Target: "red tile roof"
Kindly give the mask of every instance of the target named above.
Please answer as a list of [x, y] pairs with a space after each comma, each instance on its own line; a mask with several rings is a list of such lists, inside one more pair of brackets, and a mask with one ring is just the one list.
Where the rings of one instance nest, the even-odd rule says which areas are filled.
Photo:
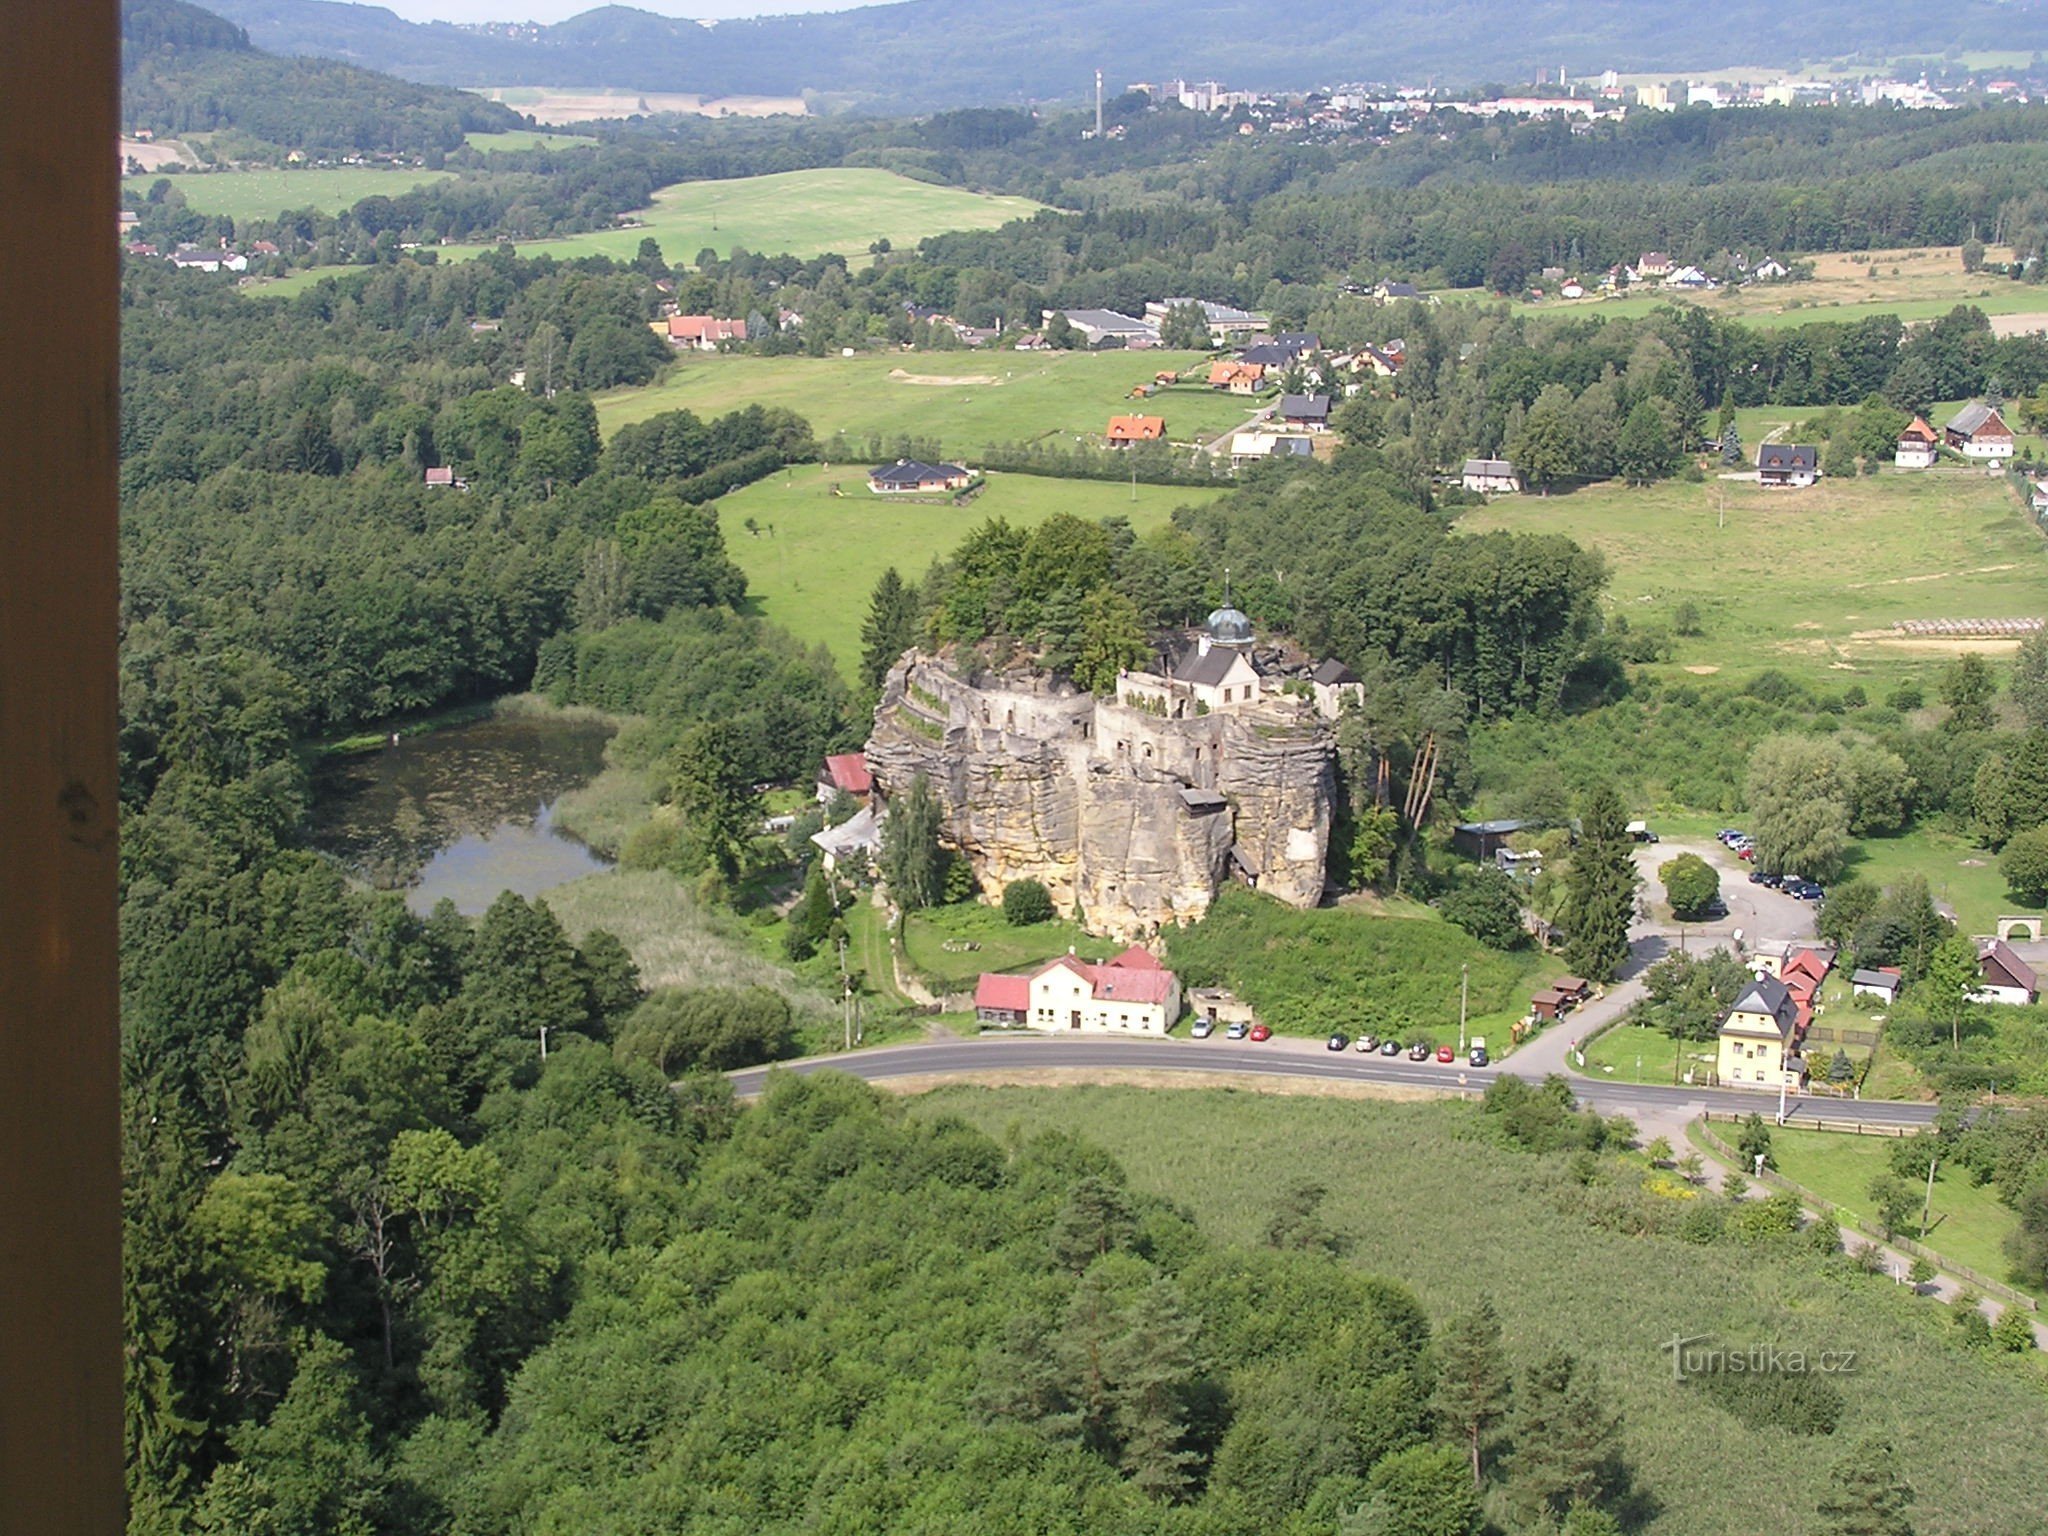
[[1163, 418], [1143, 415], [1121, 415], [1110, 417], [1106, 435], [1110, 441], [1158, 440], [1165, 436], [1165, 422]]
[[700, 315], [677, 315], [669, 318], [667, 328], [670, 339], [696, 342], [707, 340], [715, 342], [729, 340], [743, 341], [747, 339], [747, 326], [744, 320], [718, 318]]
[[866, 765], [863, 752], [828, 755], [824, 760], [825, 775], [835, 788], [851, 795], [866, 795], [872, 790], [872, 776]]
[[1157, 970], [1163, 969], [1161, 962], [1142, 946], [1132, 945], [1107, 963], [1112, 966], [1130, 969]]
[[1023, 1013], [1028, 1011], [1030, 1004], [1029, 993], [1031, 977], [1027, 976], [983, 972], [978, 981], [975, 996], [976, 1009], [995, 1009]]

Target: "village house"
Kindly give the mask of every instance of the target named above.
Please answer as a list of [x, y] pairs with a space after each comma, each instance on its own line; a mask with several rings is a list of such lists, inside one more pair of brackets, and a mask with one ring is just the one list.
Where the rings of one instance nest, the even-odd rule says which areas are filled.
[[1759, 447], [1757, 460], [1758, 480], [1761, 487], [1804, 488], [1814, 485], [1819, 477], [1817, 446], [1810, 445], [1775, 444], [1766, 443]]
[[1267, 370], [1264, 364], [1225, 360], [1211, 363], [1207, 380], [1209, 387], [1244, 396], [1256, 395], [1263, 387]]
[[868, 486], [872, 493], [882, 495], [918, 494], [946, 494], [966, 488], [974, 479], [973, 472], [961, 465], [951, 463], [933, 464], [900, 458], [896, 463], [874, 467], [868, 474]]
[[1474, 458], [1464, 461], [1461, 474], [1461, 484], [1465, 490], [1487, 495], [1519, 493], [1522, 488], [1518, 473], [1510, 461], [1502, 459], [1486, 459]]
[[1873, 969], [1859, 969], [1852, 972], [1852, 997], [1872, 997], [1887, 1007], [1895, 1002], [1903, 985], [1903, 978], [1897, 968], [1881, 967]]
[[983, 973], [978, 980], [975, 997], [976, 1017], [981, 1023], [1057, 1030], [1164, 1035], [1180, 1015], [1182, 999], [1179, 979], [1147, 951], [1134, 945], [1107, 962], [1083, 962], [1070, 951], [1023, 976]]
[[1111, 448], [1126, 449], [1136, 442], [1164, 441], [1166, 426], [1164, 418], [1144, 415], [1118, 415], [1110, 418], [1105, 433], [1106, 442]]
[[1977, 1002], [2023, 1006], [2032, 1005], [2039, 996], [2039, 984], [2035, 972], [2002, 938], [1980, 941], [1977, 960], [1981, 984], [1970, 998]]
[[1717, 1078], [1724, 1086], [1797, 1087], [1804, 1075], [1804, 1063], [1796, 1053], [1797, 1008], [1790, 989], [1776, 977], [1767, 975], [1759, 977], [1741, 992], [1717, 1033]]
[[1579, 279], [1568, 279], [1560, 287], [1559, 292], [1561, 297], [1568, 300], [1582, 299], [1588, 291]]
[[816, 781], [816, 799], [819, 804], [828, 805], [841, 793], [865, 803], [872, 792], [873, 782], [862, 751], [828, 755], [823, 759]]
[[1674, 269], [1671, 259], [1666, 253], [1659, 251], [1645, 251], [1631, 270], [1632, 278], [1638, 281], [1663, 278], [1671, 275]]
[[1916, 415], [1910, 425], [1901, 434], [1896, 445], [1895, 466], [1902, 469], [1920, 469], [1934, 466], [1938, 457], [1940, 437], [1922, 417]]
[[1232, 435], [1229, 451], [1232, 468], [1273, 458], [1309, 458], [1313, 456], [1313, 443], [1309, 438], [1246, 429]]
[[458, 477], [451, 466], [428, 467], [424, 472], [423, 479], [424, 485], [431, 488], [449, 488], [466, 491], [469, 487], [467, 481]]
[[1767, 258], [1751, 271], [1750, 275], [1753, 279], [1761, 281], [1778, 281], [1790, 276], [1789, 268], [1774, 258]]
[[1373, 289], [1374, 296], [1383, 304], [1400, 300], [1415, 300], [1421, 298], [1420, 290], [1412, 283], [1397, 281], [1383, 281]]
[[174, 251], [169, 260], [173, 266], [181, 270], [192, 270], [214, 273], [224, 270], [239, 273], [246, 271], [248, 264], [247, 258], [239, 253], [219, 248], [198, 248], [186, 247]]
[[1363, 703], [1364, 691], [1362, 682], [1348, 666], [1336, 659], [1326, 659], [1315, 668], [1309, 677], [1317, 711], [1330, 721], [1338, 719], [1346, 702]]
[[811, 841], [820, 851], [824, 870], [834, 872], [843, 868], [862, 875], [871, 872], [881, 845], [881, 820], [871, 800], [851, 819], [836, 827], [828, 827], [812, 836]]
[[1274, 417], [1289, 428], [1316, 433], [1328, 430], [1331, 401], [1330, 396], [1318, 394], [1299, 395], [1284, 395], [1274, 410]]
[[1711, 278], [1696, 266], [1689, 265], [1678, 268], [1662, 279], [1662, 286], [1690, 290], [1705, 290], [1717, 286]]
[[722, 319], [706, 315], [678, 315], [669, 316], [666, 324], [667, 340], [677, 347], [710, 352], [729, 342], [744, 342], [749, 338], [746, 322], [740, 319]]
[[1480, 822], [1457, 824], [1453, 830], [1452, 843], [1453, 851], [1477, 862], [1485, 862], [1493, 858], [1497, 851], [1506, 847], [1510, 838], [1525, 831], [1534, 830], [1539, 824], [1521, 819], [1503, 818]]
[[1356, 359], [1357, 364], [1368, 368], [1377, 377], [1396, 377], [1405, 365], [1405, 340], [1395, 339], [1378, 348], [1369, 344], [1361, 348]]
[[1996, 406], [1981, 401], [1964, 406], [1946, 425], [1944, 429], [1947, 445], [1969, 459], [1984, 461], [2010, 460], [2015, 450], [2014, 436]]

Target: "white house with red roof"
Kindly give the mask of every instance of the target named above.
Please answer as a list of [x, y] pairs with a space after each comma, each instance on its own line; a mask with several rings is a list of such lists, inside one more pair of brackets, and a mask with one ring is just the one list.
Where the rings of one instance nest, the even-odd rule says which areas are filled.
[[2039, 996], [2039, 981], [2033, 969], [2002, 939], [1980, 941], [1978, 952], [1978, 966], [1982, 985], [1971, 995], [1973, 1001], [2024, 1006], [2033, 1004]]
[[1183, 997], [1178, 977], [1147, 951], [1134, 945], [1105, 963], [1082, 962], [1071, 951], [1048, 962], [1026, 976], [982, 973], [975, 990], [976, 1017], [983, 1023], [1018, 1025], [1039, 1029], [1163, 1035], [1179, 1017]]
[[716, 351], [722, 343], [743, 342], [749, 338], [746, 320], [720, 318], [707, 315], [677, 315], [669, 316], [666, 323], [667, 338], [673, 345], [705, 351]]
[[865, 802], [873, 787], [872, 777], [862, 751], [829, 755], [824, 759], [817, 779], [816, 798], [820, 804], [829, 804], [840, 792]]

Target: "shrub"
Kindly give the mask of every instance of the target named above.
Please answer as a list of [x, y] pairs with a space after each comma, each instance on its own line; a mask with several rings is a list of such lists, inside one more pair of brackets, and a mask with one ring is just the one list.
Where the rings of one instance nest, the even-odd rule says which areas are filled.
[[1823, 1377], [1811, 1374], [1748, 1373], [1738, 1374], [1716, 1372], [1700, 1380], [1707, 1399], [1750, 1429], [1808, 1436], [1833, 1434], [1845, 1406], [1841, 1392]]
[[1010, 882], [1005, 886], [1002, 897], [1002, 909], [1005, 920], [1013, 926], [1026, 926], [1053, 920], [1056, 908], [1047, 889], [1040, 881], [1026, 878]]

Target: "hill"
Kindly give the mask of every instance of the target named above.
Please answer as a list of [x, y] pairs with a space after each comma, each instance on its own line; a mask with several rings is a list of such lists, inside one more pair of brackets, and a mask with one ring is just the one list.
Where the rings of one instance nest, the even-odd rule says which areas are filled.
[[164, 136], [232, 131], [247, 142], [318, 154], [381, 153], [416, 156], [453, 149], [471, 132], [505, 131], [526, 126], [510, 109], [455, 90], [405, 79], [328, 58], [281, 58], [257, 49], [240, 26], [182, 0], [123, 0], [123, 123]]
[[[1701, 27], [1697, 10], [1672, 0], [1596, 9], [1549, 0], [1526, 6], [1505, 0], [1393, 0], [1373, 8], [1327, 7], [1276, 17], [1253, 0], [1135, 0], [1111, 9], [1065, 0], [1021, 8], [1004, 0], [907, 0], [828, 15], [776, 17], [703, 25], [608, 5], [514, 39], [442, 24], [410, 25], [381, 7], [316, 0], [218, 0], [217, 8], [267, 48], [337, 57], [437, 82], [606, 86], [728, 94], [790, 95], [808, 91], [914, 106], [1081, 97], [1096, 67], [1108, 66], [1113, 87], [1138, 79], [1214, 75], [1246, 87], [1279, 88], [1354, 79], [1526, 80], [1539, 65], [1580, 71], [1715, 68], [1736, 56], [1794, 62], [1853, 53], [1874, 57], [1929, 51], [1924, 10], [1901, 4], [1827, 0], [1800, 9], [1736, 0]], [[2037, 8], [1964, 0], [1943, 13], [1940, 44], [1965, 49], [2029, 50], [2048, 44], [2048, 15]]]

